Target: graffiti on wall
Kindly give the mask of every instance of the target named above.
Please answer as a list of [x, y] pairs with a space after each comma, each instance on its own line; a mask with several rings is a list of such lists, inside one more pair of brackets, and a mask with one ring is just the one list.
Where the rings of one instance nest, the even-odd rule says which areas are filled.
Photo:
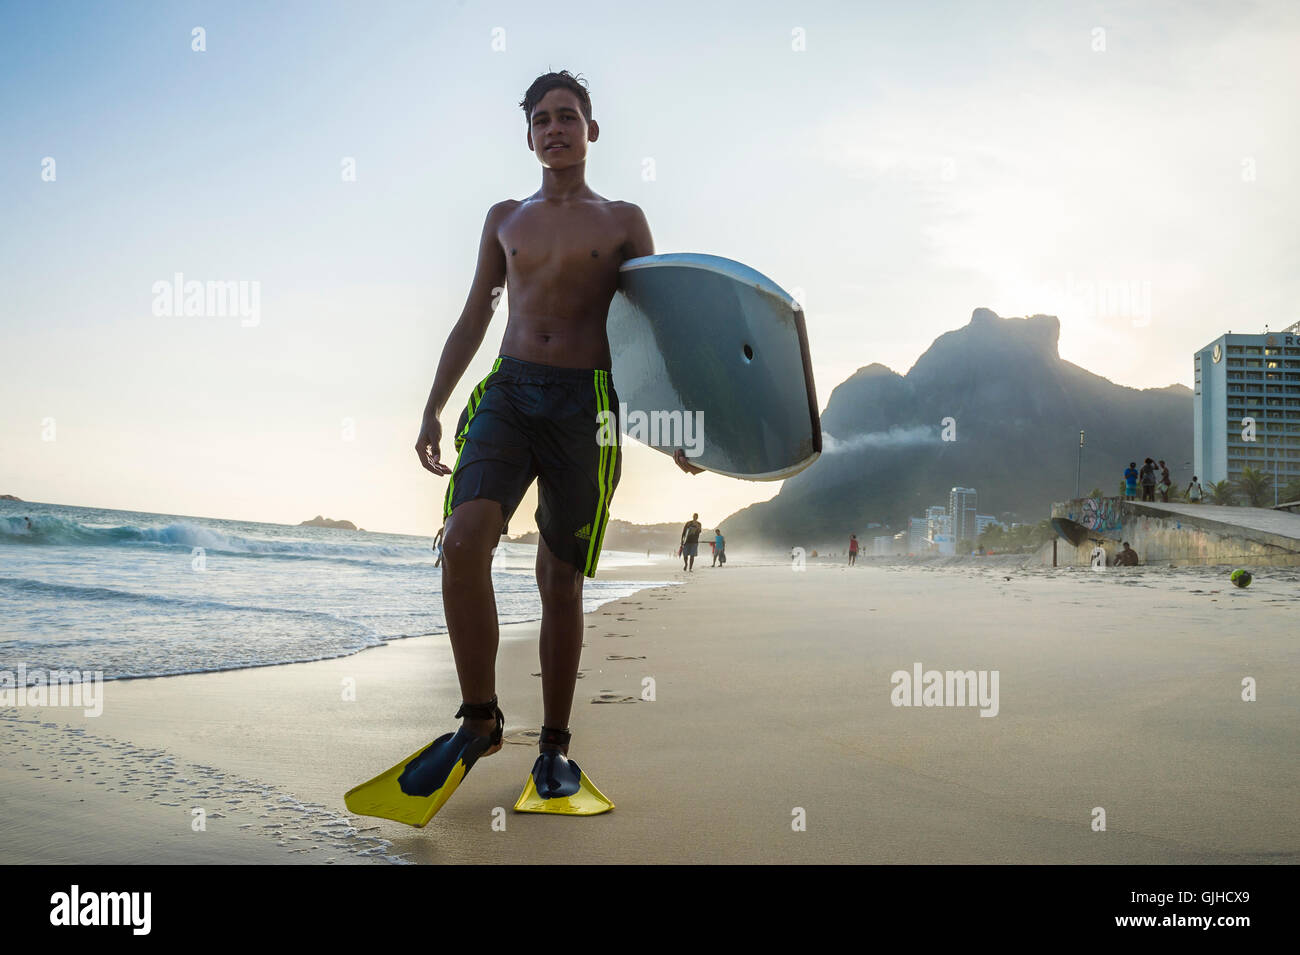
[[1103, 498], [1099, 499], [1089, 498], [1083, 500], [1080, 514], [1079, 523], [1091, 530], [1100, 531], [1117, 529], [1122, 526], [1122, 518], [1118, 498]]

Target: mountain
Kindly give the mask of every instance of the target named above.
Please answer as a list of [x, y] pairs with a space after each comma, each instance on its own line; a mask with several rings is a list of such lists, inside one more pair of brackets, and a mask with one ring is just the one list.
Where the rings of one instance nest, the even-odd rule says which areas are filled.
[[355, 524], [347, 520], [333, 520], [322, 516], [318, 514], [315, 518], [300, 522], [299, 526], [307, 526], [353, 530], [358, 530]]
[[[1128, 462], [1149, 457], [1169, 461], [1175, 481], [1189, 481], [1193, 444], [1193, 393], [1183, 385], [1141, 390], [1124, 387], [1059, 358], [1059, 322], [1055, 316], [1004, 318], [980, 307], [965, 326], [938, 337], [905, 376], [876, 363], [863, 367], [833, 390], [822, 416], [825, 452], [813, 466], [785, 482], [777, 497], [740, 510], [723, 521], [731, 546], [843, 547], [850, 533], [868, 537], [867, 523], [880, 522], [897, 532], [929, 505], [946, 505], [953, 486], [976, 488], [979, 513], [1031, 523], [1048, 517], [1051, 503], [1074, 496], [1079, 430], [1087, 431], [1080, 488], [1085, 495], [1095, 486], [1114, 495]], [[951, 418], [953, 440], [944, 440], [945, 420]]]
[[[634, 552], [649, 551], [659, 554], [675, 552], [680, 541], [684, 522], [671, 522], [643, 525], [612, 518], [608, 522], [602, 544], [602, 549]], [[506, 539], [514, 543], [536, 544], [539, 538], [537, 530]]]

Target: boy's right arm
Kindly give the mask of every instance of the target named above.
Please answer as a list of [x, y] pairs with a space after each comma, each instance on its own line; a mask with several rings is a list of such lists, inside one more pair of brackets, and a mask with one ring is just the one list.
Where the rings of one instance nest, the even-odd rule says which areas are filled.
[[416, 447], [422, 466], [434, 474], [445, 475], [452, 470], [440, 460], [441, 427], [439, 417], [451, 393], [471, 361], [482, 341], [506, 281], [506, 262], [503, 250], [496, 236], [501, 220], [515, 204], [512, 199], [493, 205], [487, 215], [482, 232], [474, 278], [464, 309], [446, 341], [426, 405]]

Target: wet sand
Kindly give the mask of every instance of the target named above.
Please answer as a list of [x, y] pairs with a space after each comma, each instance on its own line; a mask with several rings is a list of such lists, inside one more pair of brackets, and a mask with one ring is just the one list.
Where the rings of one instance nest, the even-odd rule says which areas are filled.
[[[423, 830], [347, 814], [342, 793], [452, 728], [459, 699], [445, 636], [403, 640], [340, 659], [226, 672], [106, 683], [104, 715], [88, 719], [78, 709], [0, 709], [0, 859], [6, 862], [468, 863], [645, 862], [1211, 863], [1296, 862], [1300, 855], [1300, 773], [1295, 730], [1300, 723], [1300, 649], [1294, 635], [1297, 573], [1261, 571], [1249, 590], [1235, 590], [1218, 570], [1025, 571], [1003, 566], [847, 567], [813, 560], [803, 573], [784, 566], [752, 566], [738, 555], [722, 570], [703, 567], [686, 576], [665, 561], [657, 572], [681, 585], [643, 591], [590, 613], [572, 721], [572, 756], [618, 807], [604, 816], [572, 819], [510, 812], [534, 757], [541, 707], [534, 623], [504, 629], [498, 683], [509, 745], [477, 766], [441, 813]], [[894, 706], [892, 675], [918, 663], [926, 670], [998, 671], [997, 716], [981, 717], [978, 706]], [[1240, 699], [1247, 676], [1258, 682], [1258, 702]], [[1097, 807], [1105, 810], [1106, 831], [1093, 831]]]

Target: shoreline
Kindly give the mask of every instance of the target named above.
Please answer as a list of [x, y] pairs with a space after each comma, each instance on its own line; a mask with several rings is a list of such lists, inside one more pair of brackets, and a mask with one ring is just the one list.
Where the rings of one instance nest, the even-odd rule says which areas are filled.
[[[1300, 706], [1300, 654], [1288, 636], [1293, 583], [1265, 578], [1244, 592], [1192, 570], [1170, 575], [971, 572], [968, 568], [810, 566], [804, 574], [732, 560], [723, 571], [704, 566], [605, 605], [584, 617], [586, 639], [573, 710], [574, 757], [618, 806], [606, 816], [573, 820], [510, 813], [532, 761], [541, 712], [534, 623], [503, 626], [497, 678], [509, 746], [480, 762], [442, 812], [423, 830], [347, 814], [341, 794], [452, 728], [459, 696], [446, 637], [409, 637], [332, 660], [106, 683], [104, 715], [86, 719], [79, 710], [4, 710], [0, 844], [13, 862], [524, 862], [829, 862], [1162, 863], [1295, 862], [1300, 855], [1293, 717]], [[890, 674], [915, 663], [939, 669], [999, 669], [1002, 702], [996, 719], [959, 708], [896, 707], [890, 703]], [[1259, 702], [1237, 700], [1242, 673], [1259, 679]], [[1109, 831], [1092, 832], [1090, 812], [1105, 807]], [[195, 807], [207, 811], [207, 832], [191, 830]], [[806, 831], [792, 829], [793, 810], [806, 812]], [[655, 702], [641, 701], [645, 678], [653, 680]], [[342, 700], [345, 679], [355, 690], [355, 701]]]
[[[405, 640], [447, 637], [447, 630], [442, 629], [427, 633], [383, 637], [382, 642], [347, 650], [331, 655], [295, 660], [291, 659], [243, 662], [226, 666], [182, 670], [162, 673], [132, 673], [116, 676], [99, 676], [104, 683], [120, 683], [138, 680], [159, 679], [234, 672], [271, 667], [289, 666], [342, 659]], [[600, 582], [622, 581], [641, 585], [630, 596], [662, 585], [662, 580], [653, 579], [665, 570], [648, 562], [644, 564], [617, 566], [601, 572]], [[91, 674], [98, 672], [84, 667], [27, 667], [20, 661], [16, 668], [25, 668], [28, 673], [42, 673], [53, 672]], [[509, 628], [540, 624], [540, 604], [538, 616], [512, 620], [500, 625], [503, 633]], [[611, 597], [596, 605], [596, 609], [623, 598]], [[646, 573], [636, 573], [640, 569]]]

